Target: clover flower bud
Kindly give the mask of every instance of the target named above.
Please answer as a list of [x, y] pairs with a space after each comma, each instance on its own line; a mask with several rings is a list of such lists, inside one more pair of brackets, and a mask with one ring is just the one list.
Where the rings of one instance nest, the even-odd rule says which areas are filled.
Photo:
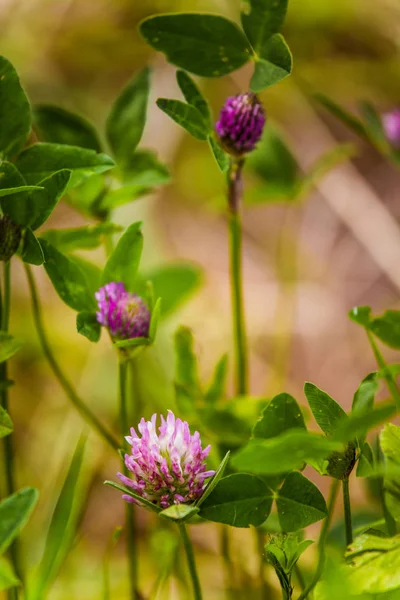
[[[157, 414], [153, 415], [150, 422], [142, 419], [138, 427], [141, 437], [136, 433], [135, 429], [131, 428], [131, 435], [125, 438], [132, 447], [131, 454], [125, 454], [125, 465], [132, 474], [130, 478], [118, 472], [119, 478], [125, 486], [131, 489], [145, 499], [164, 509], [174, 504], [191, 503], [201, 496], [205, 488], [205, 480], [214, 475], [214, 471], [207, 470], [205, 460], [209, 453], [210, 445], [203, 449], [198, 431], [191, 435], [188, 423], [176, 417], [170, 410], [166, 420], [161, 415], [161, 424], [158, 428], [158, 435], [156, 429]], [[129, 502], [137, 502], [130, 496], [124, 494], [123, 498]]]
[[21, 228], [6, 216], [0, 217], [0, 261], [6, 262], [17, 252], [21, 239]]
[[400, 107], [390, 112], [386, 113], [382, 116], [382, 121], [383, 127], [387, 140], [395, 147], [400, 148]]
[[234, 155], [239, 156], [252, 151], [261, 137], [266, 120], [265, 113], [262, 105], [254, 93], [249, 92], [231, 97], [228, 97], [220, 113], [220, 118], [216, 125], [216, 131], [220, 139], [222, 146], [230, 153]]
[[141, 337], [148, 337], [149, 333], [150, 313], [143, 299], [135, 294], [127, 292], [123, 283], [119, 283], [111, 282], [102, 287], [96, 292], [95, 297], [98, 303], [99, 310], [96, 314], [97, 320], [100, 324], [107, 328], [113, 340], [123, 340]]

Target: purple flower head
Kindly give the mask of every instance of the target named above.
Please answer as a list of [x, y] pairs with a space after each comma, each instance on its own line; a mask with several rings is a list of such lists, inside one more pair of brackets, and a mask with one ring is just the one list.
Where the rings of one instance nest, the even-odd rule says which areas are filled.
[[102, 287], [96, 292], [95, 297], [98, 303], [97, 321], [108, 329], [112, 339], [118, 340], [122, 340], [140, 337], [149, 337], [150, 312], [142, 298], [132, 293], [126, 291], [124, 284], [112, 282]]
[[222, 144], [227, 151], [235, 155], [241, 155], [253, 150], [260, 139], [262, 135], [266, 119], [264, 110], [260, 102], [255, 94], [250, 92], [227, 98], [224, 106], [221, 111], [219, 120], [216, 124], [216, 131], [220, 139]]
[[386, 113], [382, 116], [382, 122], [385, 134], [388, 141], [394, 146], [400, 148], [400, 107], [390, 112]]
[[[164, 509], [174, 504], [191, 503], [201, 496], [205, 488], [205, 480], [214, 475], [214, 471], [207, 470], [205, 460], [209, 453], [210, 445], [203, 450], [199, 433], [196, 431], [191, 435], [188, 423], [176, 417], [170, 410], [166, 420], [161, 415], [161, 424], [158, 429], [158, 435], [156, 429], [157, 414], [152, 415], [151, 421], [146, 422], [143, 418], [138, 426], [141, 437], [131, 427], [131, 435], [125, 438], [132, 447], [131, 454], [125, 454], [125, 465], [132, 474], [131, 478], [118, 472], [118, 476], [124, 485], [131, 489], [145, 499]], [[125, 494], [123, 498], [129, 502], [137, 502], [131, 497]]]

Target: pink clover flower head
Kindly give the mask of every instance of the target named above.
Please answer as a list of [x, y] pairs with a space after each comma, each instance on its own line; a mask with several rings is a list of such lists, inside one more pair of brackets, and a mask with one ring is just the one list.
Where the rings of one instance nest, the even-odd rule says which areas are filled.
[[385, 134], [388, 141], [395, 147], [400, 148], [400, 107], [390, 112], [388, 112], [382, 115], [382, 123]]
[[224, 148], [229, 152], [235, 155], [242, 155], [253, 150], [260, 139], [262, 135], [264, 127], [266, 121], [265, 112], [260, 102], [254, 93], [249, 92], [238, 95], [232, 97], [228, 97], [220, 113], [220, 118], [216, 124], [216, 131]]
[[126, 291], [124, 284], [120, 283], [111, 282], [102, 287], [96, 292], [95, 297], [97, 301], [99, 310], [96, 314], [97, 321], [102, 325], [107, 328], [113, 340], [122, 340], [140, 337], [148, 337], [149, 333], [150, 317], [150, 313], [143, 299], [135, 294]]
[[[126, 439], [131, 446], [131, 454], [125, 454], [125, 466], [133, 474], [129, 477], [118, 472], [118, 476], [124, 485], [145, 499], [164, 509], [175, 504], [192, 503], [203, 494], [206, 479], [214, 475], [214, 471], [208, 470], [205, 462], [210, 450], [210, 445], [203, 449], [199, 433], [196, 430], [192, 436], [187, 422], [175, 417], [172, 411], [168, 411], [168, 415], [166, 419], [161, 415], [161, 425], [156, 428], [157, 414], [153, 415], [150, 421], [141, 420], [138, 426], [141, 438], [133, 427]], [[134, 498], [124, 494], [123, 498], [129, 502], [137, 502]]]

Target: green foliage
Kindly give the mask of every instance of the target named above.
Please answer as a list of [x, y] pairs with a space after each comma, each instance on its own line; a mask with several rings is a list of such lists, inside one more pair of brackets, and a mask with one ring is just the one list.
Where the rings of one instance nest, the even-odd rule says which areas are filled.
[[172, 263], [138, 274], [134, 284], [134, 292], [143, 297], [145, 296], [146, 288], [146, 284], [150, 281], [153, 287], [155, 296], [162, 298], [162, 316], [166, 317], [176, 310], [180, 305], [198, 289], [202, 282], [202, 271], [198, 266], [190, 263], [181, 262], [176, 264]]
[[56, 172], [65, 169], [72, 171], [72, 175], [69, 184], [69, 188], [76, 186], [93, 174], [106, 172], [114, 167], [114, 163], [110, 157], [102, 153], [97, 153], [93, 150], [60, 144], [42, 143], [38, 143], [30, 146], [19, 155], [16, 161], [16, 166], [29, 184], [36, 184]]
[[22, 88], [17, 74], [14, 68], [8, 60], [0, 55], [0, 158], [11, 158], [19, 152], [23, 147], [30, 131], [32, 118], [30, 104]]
[[92, 311], [82, 311], [77, 314], [77, 318], [76, 323], [78, 333], [79, 333], [88, 339], [92, 342], [98, 342], [100, 338], [101, 334], [101, 326], [96, 317], [96, 312]]
[[110, 112], [106, 125], [106, 129], [107, 139], [114, 155], [121, 168], [130, 163], [131, 157], [140, 141], [143, 133], [146, 119], [148, 98], [150, 85], [150, 70], [146, 68], [133, 79], [128, 84], [122, 91], [120, 95], [116, 100]]
[[121, 227], [112, 223], [102, 223], [98, 225], [67, 229], [46, 230], [40, 237], [47, 241], [58, 250], [64, 253], [72, 252], [77, 250], [98, 248], [104, 241], [104, 237], [122, 231]]
[[177, 504], [179, 505], [172, 505], [165, 509], [159, 512], [159, 516], [173, 521], [184, 522], [190, 519], [196, 515], [200, 511], [195, 505]]
[[215, 488], [202, 504], [200, 510], [200, 516], [208, 520], [224, 523], [236, 527], [248, 527], [251, 525], [257, 526], [262, 524], [266, 519], [270, 512], [272, 504], [272, 493], [267, 484], [261, 479], [249, 474], [233, 474], [221, 479]]
[[371, 317], [371, 308], [368, 306], [361, 306], [359, 307], [355, 307], [349, 311], [348, 315], [351, 320], [360, 325], [364, 327], [367, 327], [370, 321]]
[[[380, 434], [380, 445], [384, 458], [385, 466], [388, 472], [384, 479], [384, 490], [386, 506], [395, 520], [400, 520], [400, 427], [389, 423], [382, 430]], [[395, 476], [390, 474], [390, 471], [399, 473]]]
[[193, 79], [184, 71], [178, 70], [176, 75], [178, 84], [187, 103], [197, 109], [202, 116], [206, 125], [210, 131], [212, 127], [212, 117], [210, 108], [207, 101], [202, 94]]
[[241, 21], [245, 32], [254, 49], [257, 53], [261, 53], [265, 43], [270, 39], [272, 35], [280, 31], [284, 22], [287, 10], [288, 0], [245, 0], [244, 9], [241, 15]]
[[364, 140], [369, 141], [368, 133], [365, 126], [362, 121], [344, 109], [329, 98], [321, 94], [317, 94], [313, 96], [317, 102], [331, 113], [331, 114]]
[[250, 58], [252, 54], [252, 49], [245, 36], [236, 24], [218, 15], [200, 14], [181, 14], [160, 15], [148, 18], [141, 23], [140, 31], [147, 43], [157, 50], [163, 52], [166, 56], [168, 61], [181, 68], [197, 75], [205, 77], [218, 77], [229, 73], [244, 65]]
[[[126, 162], [122, 174], [123, 181], [127, 184], [126, 188], [133, 190], [143, 189], [150, 190], [156, 186], [167, 183], [170, 179], [170, 173], [167, 167], [157, 159], [155, 152], [148, 150], [137, 150], [126, 158]], [[101, 207], [108, 203], [106, 198], [101, 201]], [[123, 190], [124, 188], [119, 188]]]
[[66, 255], [60, 252], [45, 240], [41, 240], [41, 244], [45, 258], [45, 270], [60, 298], [69, 306], [73, 309], [79, 312], [84, 311], [90, 311], [96, 308], [94, 297], [90, 291], [87, 279], [84, 273], [80, 267]]
[[400, 587], [400, 536], [396, 536], [391, 538], [379, 537], [375, 535], [365, 534], [356, 538], [353, 544], [350, 545], [346, 554], [346, 558], [350, 562], [349, 573], [349, 580], [353, 587], [355, 594], [367, 593], [374, 594], [378, 594], [390, 591]]
[[293, 429], [276, 437], [269, 439], [253, 439], [232, 458], [232, 465], [239, 470], [261, 475], [274, 475], [300, 468], [305, 462], [323, 460], [333, 451], [340, 451], [342, 446], [338, 443], [321, 436], [312, 434], [298, 429]]
[[323, 496], [316, 486], [299, 472], [293, 472], [287, 476], [282, 486], [277, 493], [276, 501], [278, 510], [278, 514], [281, 527], [284, 532], [293, 532], [303, 528], [326, 517], [327, 513], [326, 503]]
[[278, 534], [273, 536], [265, 546], [265, 557], [267, 562], [273, 566], [279, 580], [283, 592], [290, 598], [293, 590], [291, 582], [292, 571], [300, 557], [313, 542], [310, 540], [302, 540], [298, 534]]
[[130, 496], [139, 502], [139, 504], [147, 508], [151, 511], [157, 514], [161, 513], [161, 509], [151, 502], [142, 497], [138, 494], [137, 494], [132, 490], [112, 481], [108, 481], [103, 482], [110, 487], [114, 488], [123, 493]]
[[17, 339], [10, 334], [4, 331], [0, 331], [0, 363], [6, 361], [19, 351], [18, 350], [22, 347], [22, 342]]
[[43, 555], [34, 580], [34, 588], [30, 596], [31, 600], [42, 598], [54, 581], [61, 566], [71, 548], [76, 532], [80, 504], [81, 500], [79, 486], [79, 479], [83, 462], [86, 439], [81, 438], [77, 445], [56, 503], [54, 509], [48, 531]]
[[304, 420], [301, 410], [295, 399], [288, 394], [284, 393], [274, 397], [263, 411], [261, 417], [255, 425], [253, 431], [254, 438], [261, 438], [268, 439], [279, 435], [288, 430], [296, 428], [306, 430], [306, 426]]
[[370, 330], [382, 341], [387, 345], [396, 349], [400, 349], [400, 311], [396, 310], [388, 310], [380, 317], [373, 318], [368, 325]]
[[8, 560], [3, 557], [0, 557], [0, 592], [7, 590], [10, 588], [15, 587], [20, 585], [20, 581], [14, 572], [11, 565]]
[[38, 499], [38, 491], [32, 488], [25, 488], [0, 501], [0, 555], [4, 552], [26, 524]]
[[42, 247], [39, 241], [31, 229], [27, 228], [24, 233], [23, 240], [22, 250], [21, 255], [22, 260], [26, 263], [31, 264], [38, 266], [44, 263], [44, 255]]
[[202, 140], [207, 140], [210, 130], [201, 113], [196, 107], [178, 100], [172, 100], [163, 98], [157, 99], [157, 106], [171, 118], [189, 132], [193, 136], [197, 139]]
[[306, 383], [304, 387], [304, 392], [308, 401], [311, 410], [316, 421], [322, 430], [327, 435], [333, 435], [340, 424], [345, 420], [347, 416], [343, 409], [326, 393], [313, 384], [311, 383]]
[[13, 429], [13, 424], [11, 419], [8, 413], [4, 408], [0, 406], [0, 438], [4, 437], [12, 433]]
[[141, 222], [137, 222], [130, 225], [123, 234], [114, 250], [108, 259], [103, 271], [101, 283], [103, 285], [110, 282], [120, 282], [124, 283], [126, 289], [131, 292], [133, 291], [137, 272], [138, 271], [143, 245], [143, 236], [141, 230]]
[[205, 490], [195, 503], [199, 508], [213, 491], [223, 476], [225, 470], [229, 461], [230, 452], [228, 451], [219, 466], [212, 478], [208, 482]]
[[93, 124], [82, 116], [58, 106], [44, 105], [36, 105], [33, 110], [34, 126], [38, 134], [39, 139], [44, 142], [74, 146], [90, 149], [101, 153], [102, 148], [95, 128]]
[[289, 75], [292, 71], [293, 61], [291, 52], [286, 42], [281, 34], [277, 33], [264, 42], [259, 55], [256, 61], [254, 73], [251, 79], [250, 86], [251, 90], [257, 93], [274, 85]]

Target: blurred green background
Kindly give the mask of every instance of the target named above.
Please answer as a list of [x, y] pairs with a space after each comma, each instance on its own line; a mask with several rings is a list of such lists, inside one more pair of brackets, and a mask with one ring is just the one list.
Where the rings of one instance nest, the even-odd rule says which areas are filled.
[[[204, 270], [203, 284], [197, 293], [163, 324], [155, 347], [145, 354], [135, 366], [133, 395], [139, 399], [145, 416], [174, 407], [172, 334], [180, 322], [193, 328], [202, 374], [206, 380], [220, 354], [232, 350], [226, 226], [223, 210], [224, 181], [205, 145], [191, 138], [155, 107], [157, 97], [178, 97], [174, 68], [142, 42], [136, 27], [142, 18], [158, 12], [198, 10], [215, 12], [239, 21], [239, 0], [112, 0], [0, 0], [0, 50], [15, 66], [32, 102], [54, 103], [87, 116], [101, 129], [112, 102], [127, 80], [146, 64], [153, 67], [152, 91], [143, 145], [156, 150], [172, 171], [172, 182], [159, 192], [119, 209], [114, 220], [125, 226], [136, 220], [144, 219], [144, 265], [153, 266], [180, 259], [192, 261]], [[348, 408], [360, 379], [376, 367], [363, 333], [346, 316], [351, 306], [370, 303], [375, 313], [398, 306], [400, 283], [400, 238], [397, 234], [399, 173], [371, 148], [357, 141], [359, 155], [351, 162], [336, 168], [300, 203], [261, 202], [244, 209], [244, 260], [245, 294], [251, 361], [251, 388], [254, 395], [268, 397], [285, 389], [303, 403], [303, 381], [311, 380]], [[323, 152], [354, 137], [313, 103], [312, 94], [320, 91], [355, 111], [359, 100], [371, 100], [381, 112], [400, 103], [400, 3], [396, 0], [291, 0], [284, 33], [294, 55], [294, 75], [261, 95], [269, 117], [278, 124], [302, 169], [307, 170]], [[25, 341], [24, 349], [11, 362], [11, 376], [18, 383], [11, 391], [11, 411], [16, 428], [18, 485], [33, 485], [40, 489], [40, 503], [23, 535], [27, 564], [34, 565], [41, 556], [50, 513], [83, 424], [71, 407], [43, 358], [33, 326], [26, 284], [21, 267], [14, 260], [11, 332]], [[117, 493], [103, 486], [104, 478], [114, 478], [119, 462], [92, 433], [87, 444], [79, 537], [48, 598], [89, 600], [102, 597], [102, 559], [112, 532], [123, 521], [123, 504]], [[90, 406], [108, 423], [116, 421], [116, 361], [105, 335], [100, 345], [93, 345], [76, 333], [75, 316], [54, 294], [42, 268], [35, 271], [45, 312], [46, 328], [63, 367]], [[207, 600], [223, 598], [223, 578], [218, 557], [218, 527], [211, 525], [192, 528]], [[144, 593], [149, 593], [173, 539], [157, 529], [150, 514], [139, 511]], [[221, 79], [200, 81], [216, 115], [226, 96], [246, 90], [251, 73], [245, 68]], [[250, 582], [257, 569], [252, 538], [248, 532], [234, 531], [235, 561], [245, 565], [241, 577]], [[122, 540], [112, 554], [111, 576], [113, 599], [128, 598]], [[70, 227], [86, 223], [68, 204], [61, 204], [52, 216], [48, 227]], [[189, 598], [178, 572], [159, 598]], [[84, 255], [102, 265], [105, 256], [98, 250]], [[362, 492], [356, 488], [353, 495], [359, 500]]]

